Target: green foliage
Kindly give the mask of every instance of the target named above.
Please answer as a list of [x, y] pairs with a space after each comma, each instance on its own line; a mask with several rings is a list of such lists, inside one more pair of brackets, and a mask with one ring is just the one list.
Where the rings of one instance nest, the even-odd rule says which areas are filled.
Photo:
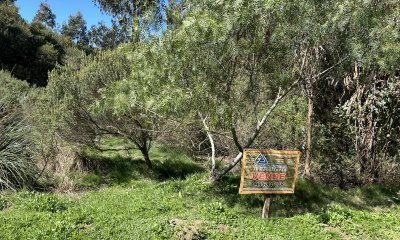
[[92, 25], [88, 34], [89, 36], [90, 41], [90, 45], [99, 49], [113, 49], [117, 47], [119, 45], [123, 43], [127, 42], [129, 37], [125, 35], [127, 34], [120, 28], [122, 28], [116, 21], [112, 20], [112, 25], [111, 27], [107, 27], [103, 22], [99, 22], [97, 26], [93, 25]]
[[1, 83], [0, 90], [0, 172], [0, 189], [13, 189], [25, 186], [30, 186], [33, 182], [36, 171], [36, 167], [31, 157], [32, 151], [32, 144], [29, 140], [29, 127], [24, 118], [21, 106], [28, 90], [28, 84], [13, 78], [6, 72], [0, 71], [0, 79]]
[[7, 208], [10, 204], [7, 199], [8, 198], [6, 198], [2, 195], [0, 195], [0, 211]]
[[[129, 27], [117, 19], [113, 19], [111, 28], [106, 27], [103, 23], [100, 23], [89, 31], [81, 13], [69, 17], [68, 22], [63, 24], [60, 31], [61, 35], [55, 30], [56, 23], [55, 19], [56, 17], [47, 3], [41, 3], [37, 12], [31, 24], [27, 23], [18, 13], [18, 9], [12, 1], [2, 1], [0, 10], [2, 14], [2, 18], [0, 18], [0, 28], [2, 33], [0, 37], [4, 49], [0, 49], [3, 54], [0, 59], [1, 65], [19, 79], [27, 80], [31, 85], [42, 86], [46, 86], [47, 82], [47, 73], [54, 68], [56, 64], [63, 64], [71, 48], [78, 48], [88, 53], [93, 53], [94, 48], [101, 48], [103, 49], [114, 48], [121, 43], [129, 41], [130, 37], [128, 31]], [[140, 24], [148, 26], [144, 22], [151, 21], [148, 16], [143, 11], [151, 11], [147, 3], [137, 3], [142, 6], [136, 11], [141, 17]], [[153, 25], [148, 32], [154, 32]], [[161, 10], [161, 3], [158, 8]]]
[[1, 40], [0, 51], [2, 53], [0, 57], [0, 63], [4, 69], [12, 73], [12, 75], [20, 79], [28, 81], [31, 85], [42, 86], [46, 86], [47, 82], [47, 75], [48, 71], [54, 68], [57, 63], [63, 63], [63, 58], [65, 57], [67, 48], [72, 46], [72, 43], [43, 25], [42, 23], [35, 21], [29, 24], [19, 15], [17, 7], [12, 4], [8, 4], [0, 3], [0, 42]]
[[16, 203], [23, 208], [33, 211], [38, 211], [51, 212], [53, 213], [65, 211], [71, 204], [71, 202], [64, 198], [60, 198], [53, 194], [45, 193], [34, 192], [22, 191], [17, 194], [17, 201], [20, 203]]
[[115, 0], [93, 0], [94, 3], [99, 6], [101, 10], [110, 14], [117, 18], [120, 24], [127, 36], [130, 36], [131, 40], [135, 41], [135, 42], [139, 41], [141, 36], [148, 34], [152, 34], [155, 30], [159, 29], [162, 18], [163, 4], [159, 1], [150, 0], [142, 1], [137, 1], [123, 2]]
[[67, 37], [76, 43], [77, 47], [82, 50], [89, 51], [89, 40], [86, 23], [81, 13], [82, 12], [77, 11], [76, 15], [70, 15], [67, 23], [62, 25], [61, 34]]
[[21, 106], [23, 102], [24, 101], [29, 89], [29, 85], [26, 82], [18, 80], [12, 77], [10, 73], [2, 70], [0, 72], [0, 84], [1, 82], [0, 89], [0, 98], [3, 104], [6, 104], [11, 107], [16, 106]]
[[320, 216], [320, 219], [322, 222], [334, 227], [338, 226], [345, 223], [347, 221], [351, 221], [352, 219], [352, 212], [339, 205], [333, 204], [329, 205], [325, 208], [323, 210]]
[[273, 149], [301, 149], [302, 147], [305, 135], [306, 117], [307, 107], [303, 97], [290, 94], [286, 99], [285, 98], [274, 111], [274, 113], [267, 122], [266, 125], [255, 144], [261, 147], [266, 146]]
[[40, 5], [38, 10], [34, 18], [34, 21], [38, 21], [41, 22], [47, 26], [52, 29], [54, 29], [56, 25], [56, 17], [54, 13], [52, 11], [50, 7], [47, 3], [43, 3], [43, 1]]
[[[384, 170], [384, 166], [390, 165], [396, 154], [399, 145], [396, 139], [392, 138], [391, 132], [398, 128], [396, 117], [398, 114], [391, 111], [398, 101], [392, 94], [398, 81], [398, 73], [400, 44], [398, 40], [399, 32], [399, 25], [395, 22], [399, 15], [399, 5], [394, 1], [379, 2], [373, 1], [339, 1], [322, 4], [330, 9], [325, 16], [324, 25], [327, 35], [325, 47], [326, 61], [337, 61], [346, 56], [345, 64], [341, 65], [325, 77], [318, 83], [316, 113], [316, 118], [322, 128], [317, 131], [328, 133], [327, 138], [323, 139], [329, 154], [324, 153], [322, 141], [318, 144], [323, 151], [317, 150], [315, 155], [322, 154], [324, 159], [329, 155], [334, 156], [326, 165], [337, 164], [339, 169], [360, 169], [358, 174], [355, 170], [351, 175], [355, 175], [366, 184], [372, 181], [384, 181], [382, 178], [388, 170]], [[349, 175], [339, 170], [339, 175]], [[387, 108], [389, 102], [393, 103], [392, 107]]]
[[[96, 102], [101, 96], [99, 93], [108, 85], [116, 81], [122, 80], [129, 72], [129, 63], [124, 56], [119, 55], [117, 52], [105, 52], [92, 57], [86, 57], [82, 55], [68, 62], [66, 66], [59, 67], [51, 73], [49, 85], [46, 91], [48, 102], [48, 108], [52, 109], [52, 121], [57, 125], [60, 135], [66, 139], [74, 143], [85, 144], [92, 144], [96, 136], [96, 132], [101, 130], [96, 128], [96, 122], [104, 116], [104, 121], [115, 121], [111, 116], [106, 116], [111, 110], [105, 109], [106, 113], [99, 112], [99, 118], [97, 118], [93, 110], [96, 106]], [[79, 135], [75, 134], [77, 132], [81, 133]], [[95, 120], [94, 124], [91, 120]]]
[[32, 185], [36, 171], [36, 167], [31, 157], [32, 146], [27, 137], [28, 132], [28, 128], [22, 117], [22, 113], [20, 111], [8, 108], [0, 101], [0, 189], [14, 189], [20, 187]]
[[[187, 156], [180, 151], [169, 149], [162, 147], [154, 146], [149, 154], [153, 162], [153, 168], [149, 170], [141, 159], [142, 156], [139, 150], [125, 150], [115, 151], [117, 150], [102, 151], [90, 149], [86, 149], [82, 154], [85, 158], [98, 163], [101, 167], [92, 173], [73, 173], [71, 177], [75, 184], [76, 190], [92, 189], [96, 189], [102, 186], [121, 184], [125, 185], [142, 178], [153, 180], [180, 179], [184, 179], [192, 174], [204, 171], [204, 168], [200, 165], [191, 161]], [[124, 143], [120, 141], [122, 139], [107, 139], [102, 143], [101, 148], [108, 149], [104, 146], [111, 144], [118, 149], [123, 149], [132, 143]]]
[[[141, 72], [131, 73], [131, 64], [136, 64], [136, 56], [140, 54], [141, 49], [132, 54], [132, 58], [121, 49], [119, 50], [102, 52], [94, 56], [78, 58], [52, 72], [50, 76], [50, 82], [47, 91], [49, 102], [49, 107], [52, 111], [52, 118], [58, 126], [57, 131], [63, 139], [73, 144], [91, 146], [96, 146], [103, 137], [112, 136], [122, 137], [129, 141], [141, 151], [148, 166], [152, 167], [148, 152], [159, 133], [160, 120], [154, 111], [137, 98], [143, 97], [143, 92], [150, 91], [141, 84], [140, 79], [135, 76]], [[146, 100], [152, 103], [152, 98], [148, 96]]]
[[74, 172], [76, 173], [72, 173], [70, 177], [71, 179], [74, 183], [74, 189], [78, 191], [81, 190], [94, 189], [99, 188], [103, 183], [104, 185], [105, 181], [103, 177], [97, 174], [93, 173], [84, 173]]

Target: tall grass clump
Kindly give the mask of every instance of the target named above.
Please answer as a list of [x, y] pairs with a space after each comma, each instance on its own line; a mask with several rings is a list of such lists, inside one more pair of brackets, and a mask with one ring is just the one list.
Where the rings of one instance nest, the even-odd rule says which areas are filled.
[[31, 185], [36, 173], [36, 166], [31, 158], [31, 154], [33, 146], [29, 140], [29, 125], [26, 123], [22, 109], [22, 104], [25, 96], [29, 89], [28, 83], [13, 78], [9, 73], [0, 70], [0, 156], [0, 190], [7, 189], [14, 189]]
[[0, 190], [5, 189], [14, 189], [25, 186], [29, 186], [34, 178], [35, 172], [35, 165], [32, 160], [30, 154], [32, 147], [30, 143], [27, 139], [27, 126], [26, 126], [21, 113], [17, 110], [8, 109], [4, 103], [3, 104], [0, 99]]

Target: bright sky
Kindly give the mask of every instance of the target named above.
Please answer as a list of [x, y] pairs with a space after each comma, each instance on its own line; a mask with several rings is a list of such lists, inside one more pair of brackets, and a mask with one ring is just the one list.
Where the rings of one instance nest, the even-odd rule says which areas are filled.
[[[81, 11], [82, 14], [87, 23], [87, 27], [90, 28], [91, 25], [96, 25], [100, 21], [104, 21], [105, 24], [109, 26], [111, 25], [111, 17], [105, 14], [101, 13], [98, 7], [90, 0], [49, 0], [45, 1], [49, 4], [53, 12], [56, 16], [56, 22], [61, 25], [62, 23], [67, 21], [69, 15], [75, 15], [77, 11]], [[16, 4], [19, 8], [20, 15], [30, 23], [39, 8], [40, 3], [46, 0], [16, 0]]]

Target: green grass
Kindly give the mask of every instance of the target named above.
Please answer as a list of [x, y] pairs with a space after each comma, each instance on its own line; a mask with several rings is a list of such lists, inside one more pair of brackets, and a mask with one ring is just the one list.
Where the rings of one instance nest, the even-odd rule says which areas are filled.
[[[129, 185], [134, 181], [145, 179], [151, 180], [162, 181], [176, 179], [183, 179], [187, 176], [195, 173], [204, 172], [206, 170], [201, 164], [194, 162], [179, 150], [173, 149], [168, 149], [161, 146], [154, 146], [150, 152], [150, 157], [153, 163], [153, 169], [149, 169], [145, 163], [140, 152], [136, 150], [105, 151], [101, 151], [90, 149], [85, 149], [82, 154], [88, 159], [97, 166], [90, 174], [83, 174], [78, 172], [74, 173], [70, 176], [75, 183], [77, 190], [84, 190], [103, 187], [101, 186], [124, 185]], [[118, 146], [120, 148], [131, 147], [127, 143], [120, 139], [110, 139], [103, 144], [103, 148]]]
[[75, 178], [82, 191], [66, 194], [43, 193], [23, 191], [5, 194], [0, 198], [0, 223], [0, 239], [360, 239], [400, 239], [400, 205], [398, 189], [393, 189], [376, 186], [353, 189], [346, 191], [300, 180], [296, 187], [296, 195], [274, 196], [271, 207], [271, 218], [267, 221], [260, 219], [262, 195], [238, 195], [239, 177], [233, 175], [227, 176], [217, 185], [207, 184], [207, 173], [200, 163], [193, 162], [178, 151], [156, 148], [152, 153], [155, 164], [154, 170], [148, 170], [138, 155], [129, 160], [125, 152], [87, 152], [88, 156], [108, 164], [106, 168], [90, 174], [76, 174]]

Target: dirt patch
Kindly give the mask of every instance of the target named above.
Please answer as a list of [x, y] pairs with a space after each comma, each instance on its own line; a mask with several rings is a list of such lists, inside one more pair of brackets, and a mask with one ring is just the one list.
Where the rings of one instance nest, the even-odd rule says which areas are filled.
[[226, 232], [225, 233], [229, 231], [230, 231], [230, 227], [227, 225], [223, 224], [219, 224], [218, 226], [218, 230], [222, 232]]
[[204, 233], [203, 235], [200, 230], [201, 226], [204, 222], [205, 221], [197, 220], [191, 220], [193, 221], [188, 220], [184, 220], [176, 218], [174, 218], [169, 221], [169, 224], [173, 226], [175, 230], [175, 235], [177, 239], [184, 240], [200, 240], [205, 239]]

